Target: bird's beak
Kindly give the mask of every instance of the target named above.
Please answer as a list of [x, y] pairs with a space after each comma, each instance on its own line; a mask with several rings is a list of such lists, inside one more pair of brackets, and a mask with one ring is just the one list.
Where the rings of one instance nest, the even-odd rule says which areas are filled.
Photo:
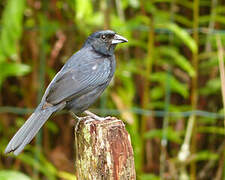
[[111, 43], [112, 44], [117, 44], [121, 43], [128, 42], [128, 40], [122, 36], [121, 36], [117, 34], [116, 33]]

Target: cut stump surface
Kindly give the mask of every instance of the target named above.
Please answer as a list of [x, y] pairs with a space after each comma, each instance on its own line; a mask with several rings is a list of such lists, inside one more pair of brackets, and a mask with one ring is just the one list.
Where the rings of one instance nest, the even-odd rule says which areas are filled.
[[102, 121], [98, 121], [88, 116], [81, 119], [77, 124], [75, 130], [75, 148], [76, 158], [75, 162], [76, 170], [76, 175], [78, 180], [135, 180], [136, 178], [133, 151], [131, 144], [130, 136], [126, 130], [123, 122], [113, 117], [108, 117]]

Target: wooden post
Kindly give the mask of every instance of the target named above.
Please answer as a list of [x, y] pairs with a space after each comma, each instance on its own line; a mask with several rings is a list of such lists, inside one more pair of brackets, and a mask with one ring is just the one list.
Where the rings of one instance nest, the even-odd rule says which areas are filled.
[[77, 124], [75, 130], [75, 158], [76, 176], [78, 180], [135, 180], [136, 178], [135, 167], [134, 163], [133, 150], [131, 144], [130, 137], [122, 121], [117, 119], [113, 117], [107, 117], [102, 121], [98, 121], [88, 116], [81, 119]]

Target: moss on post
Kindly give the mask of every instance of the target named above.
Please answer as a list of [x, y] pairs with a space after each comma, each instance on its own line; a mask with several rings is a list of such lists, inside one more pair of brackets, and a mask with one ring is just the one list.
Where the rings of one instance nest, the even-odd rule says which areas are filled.
[[102, 121], [96, 120], [88, 116], [81, 119], [76, 126], [75, 131], [75, 151], [76, 155], [75, 157], [76, 175], [78, 180], [129, 180], [135, 180], [136, 178], [134, 162], [133, 153], [129, 134], [128, 134], [122, 121], [112, 117], [106, 119]]

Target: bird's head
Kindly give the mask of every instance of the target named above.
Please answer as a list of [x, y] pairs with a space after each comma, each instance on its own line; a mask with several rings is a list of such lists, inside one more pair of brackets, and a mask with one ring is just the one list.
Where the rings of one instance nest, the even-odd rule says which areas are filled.
[[100, 31], [96, 32], [89, 36], [85, 44], [86, 45], [91, 45], [95, 51], [96, 51], [102, 54], [107, 55], [112, 55], [114, 54], [114, 50], [117, 44], [127, 42], [129, 41], [125, 38], [117, 34], [113, 31], [109, 30], [102, 30], [104, 31]]

